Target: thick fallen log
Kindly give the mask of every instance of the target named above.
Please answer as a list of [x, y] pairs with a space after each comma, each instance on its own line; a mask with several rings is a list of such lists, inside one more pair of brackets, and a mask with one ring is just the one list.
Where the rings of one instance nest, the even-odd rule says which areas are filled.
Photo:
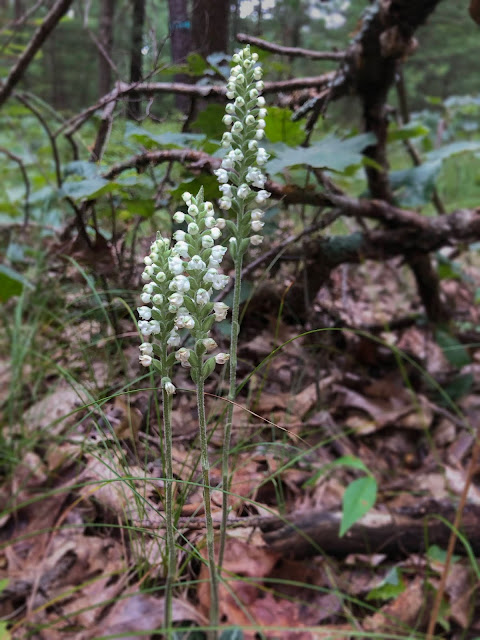
[[[445, 522], [452, 523], [455, 516], [455, 507], [431, 501], [415, 510], [399, 513], [370, 512], [349, 530], [341, 539], [338, 534], [341, 520], [341, 512], [314, 511], [289, 514], [287, 524], [281, 519], [270, 519], [260, 524], [264, 540], [270, 549], [296, 559], [325, 554], [330, 556], [341, 557], [356, 553], [364, 554], [383, 553], [391, 557], [405, 556], [411, 553], [423, 553], [430, 545], [437, 545], [443, 549], [447, 547], [451, 529]], [[463, 514], [461, 532], [475, 554], [480, 556], [480, 505], [467, 505]], [[468, 551], [461, 541], [457, 540], [455, 554], [466, 555]]]

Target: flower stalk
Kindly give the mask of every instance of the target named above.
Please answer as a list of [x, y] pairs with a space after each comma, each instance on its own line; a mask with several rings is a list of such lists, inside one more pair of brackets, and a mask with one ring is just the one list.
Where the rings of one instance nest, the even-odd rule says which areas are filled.
[[266, 110], [265, 99], [259, 94], [263, 91], [262, 70], [258, 62], [258, 55], [249, 51], [251, 47], [247, 46], [232, 57], [233, 64], [227, 86], [227, 98], [232, 101], [227, 104], [223, 122], [231, 130], [224, 133], [221, 145], [227, 149], [220, 168], [215, 172], [223, 194], [218, 205], [224, 210], [232, 210], [236, 220], [227, 220], [226, 224], [230, 233], [230, 250], [235, 266], [235, 276], [232, 311], [228, 404], [222, 455], [222, 522], [218, 566], [221, 571], [225, 549], [228, 512], [228, 497], [230, 489], [229, 456], [232, 429], [234, 401], [236, 397], [236, 379], [241, 287], [241, 276], [244, 256], [250, 245], [256, 246], [262, 243], [263, 238], [259, 233], [263, 227], [264, 212], [258, 207], [265, 203], [271, 194], [264, 189], [267, 177], [261, 172], [269, 157], [265, 149], [258, 144], [264, 136]]

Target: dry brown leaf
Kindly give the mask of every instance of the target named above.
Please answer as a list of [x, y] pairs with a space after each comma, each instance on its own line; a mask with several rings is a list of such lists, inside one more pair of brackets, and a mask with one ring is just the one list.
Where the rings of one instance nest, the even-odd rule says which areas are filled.
[[366, 631], [378, 633], [392, 633], [405, 631], [405, 628], [418, 628], [420, 622], [425, 622], [424, 617], [430, 610], [425, 601], [425, 592], [423, 580], [417, 576], [396, 599], [382, 607], [379, 611], [364, 620], [363, 626]]

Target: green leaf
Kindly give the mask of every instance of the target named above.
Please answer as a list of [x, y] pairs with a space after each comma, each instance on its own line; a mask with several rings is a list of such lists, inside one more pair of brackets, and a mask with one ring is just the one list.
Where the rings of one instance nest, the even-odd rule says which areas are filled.
[[89, 179], [97, 177], [99, 172], [98, 166], [94, 163], [87, 161], [72, 161], [65, 166], [64, 176], [74, 175], [78, 176], [82, 178]]
[[223, 134], [226, 130], [222, 120], [224, 113], [224, 107], [221, 105], [215, 104], [211, 104], [199, 113], [195, 121], [193, 122], [192, 127], [201, 131], [209, 138], [219, 140], [221, 139]]
[[427, 127], [418, 123], [409, 123], [399, 128], [395, 128], [391, 127], [389, 130], [387, 139], [389, 143], [390, 142], [398, 140], [407, 140], [407, 139], [419, 137], [427, 135], [431, 130]]
[[409, 169], [391, 172], [389, 177], [392, 188], [399, 203], [408, 207], [414, 207], [423, 205], [431, 200], [435, 186], [435, 182], [442, 167], [442, 162], [438, 160], [427, 162], [417, 167]]
[[0, 622], [0, 640], [11, 640], [11, 635], [9, 631], [7, 629], [7, 622], [1, 621]]
[[0, 265], [0, 302], [5, 302], [13, 296], [21, 294], [24, 286], [29, 284], [23, 276], [12, 269], [4, 265]]
[[373, 134], [369, 133], [356, 136], [342, 140], [333, 135], [329, 135], [320, 142], [306, 148], [297, 148], [293, 149], [284, 145], [273, 149], [277, 157], [269, 161], [266, 166], [266, 170], [271, 174], [279, 173], [287, 167], [295, 166], [306, 164], [316, 168], [322, 168], [339, 172], [343, 172], [350, 167], [362, 164], [363, 160], [362, 151], [370, 144], [376, 142], [376, 138]]
[[346, 455], [348, 456], [343, 456], [328, 464], [323, 465], [308, 481], [304, 483], [303, 487], [313, 486], [317, 483], [318, 479], [334, 468], [341, 467], [345, 467], [363, 471], [370, 475], [370, 471], [362, 461], [354, 456]]
[[430, 161], [445, 160], [457, 154], [467, 152], [474, 152], [480, 150], [480, 142], [468, 141], [459, 141], [441, 147], [426, 154], [427, 159]]
[[454, 337], [445, 331], [438, 329], [435, 334], [435, 338], [437, 343], [442, 349], [444, 355], [449, 362], [454, 366], [458, 368], [461, 368], [471, 363], [471, 359], [465, 347]]
[[[466, 374], [462, 374], [455, 376], [453, 380], [447, 385], [443, 389], [450, 399], [455, 402], [466, 395], [471, 391], [475, 379], [471, 373]], [[439, 402], [445, 405], [445, 399], [440, 397]]]
[[292, 113], [290, 109], [282, 108], [273, 106], [268, 108], [268, 115], [266, 119], [266, 123], [265, 134], [268, 140], [273, 143], [283, 143], [291, 147], [294, 147], [302, 143], [305, 138], [305, 133], [301, 122], [295, 122], [291, 120]]
[[188, 68], [190, 73], [196, 75], [201, 75], [210, 67], [206, 61], [200, 54], [196, 53], [192, 53], [187, 56], [187, 60]]
[[177, 132], [168, 132], [157, 134], [130, 122], [127, 122], [125, 132], [125, 139], [132, 138], [141, 144], [146, 148], [166, 147], [183, 148], [190, 142], [204, 140], [203, 134], [197, 134]]
[[340, 527], [339, 536], [341, 537], [360, 519], [370, 510], [375, 503], [377, 492], [377, 481], [371, 476], [367, 476], [353, 481], [347, 488], [344, 493], [342, 501], [342, 519]]
[[131, 198], [133, 199], [124, 200], [122, 203], [122, 208], [132, 215], [138, 215], [147, 218], [151, 217], [153, 215], [155, 208], [155, 204], [152, 198], [145, 199], [139, 198]]
[[399, 596], [406, 588], [401, 572], [398, 567], [392, 567], [380, 584], [368, 593], [366, 599], [369, 600], [387, 600]]
[[111, 191], [116, 187], [116, 183], [108, 181], [100, 177], [96, 177], [94, 178], [72, 182], [64, 182], [59, 193], [78, 201], [88, 199], [93, 199], [109, 191]]
[[[447, 552], [439, 547], [438, 545], [431, 545], [427, 551], [427, 557], [431, 560], [441, 563], [445, 564], [447, 556]], [[460, 561], [460, 556], [456, 555], [452, 555], [451, 561], [454, 563]]]

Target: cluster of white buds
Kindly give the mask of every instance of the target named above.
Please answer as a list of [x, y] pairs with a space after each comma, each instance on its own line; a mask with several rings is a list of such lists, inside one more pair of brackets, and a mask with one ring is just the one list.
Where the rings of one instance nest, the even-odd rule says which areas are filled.
[[263, 219], [264, 213], [258, 206], [264, 204], [271, 194], [264, 189], [267, 178], [261, 171], [270, 156], [259, 143], [264, 136], [266, 110], [265, 100], [260, 94], [264, 89], [261, 67], [258, 63], [258, 54], [251, 53], [248, 45], [242, 50], [232, 56], [233, 65], [228, 82], [226, 96], [234, 102], [228, 102], [223, 122], [231, 130], [223, 134], [222, 145], [228, 150], [221, 164], [221, 168], [215, 171], [222, 194], [219, 205], [222, 210], [232, 210], [237, 216], [237, 224], [227, 222], [231, 234], [230, 249], [234, 259], [245, 252], [249, 244], [258, 245], [262, 242], [263, 238], [259, 233], [264, 225]]
[[[172, 218], [179, 224], [186, 223], [186, 231], [179, 230], [174, 233], [175, 244], [171, 248], [169, 240], [159, 238], [152, 244], [150, 253], [144, 260], [146, 266], [141, 278], [146, 281], [141, 298], [144, 305], [137, 309], [140, 318], [139, 329], [143, 336], [155, 335], [161, 345], [145, 342], [140, 345], [140, 363], [145, 366], [155, 365], [163, 375], [162, 384], [167, 393], [175, 393], [175, 388], [167, 374], [175, 362], [180, 363], [184, 367], [192, 368], [192, 379], [201, 374], [205, 378], [212, 372], [215, 365], [227, 362], [229, 355], [222, 353], [203, 361], [203, 356], [218, 346], [209, 335], [214, 322], [219, 322], [225, 319], [229, 307], [223, 303], [211, 301], [213, 291], [220, 291], [228, 284], [228, 277], [220, 272], [219, 268], [227, 249], [215, 242], [220, 238], [226, 223], [222, 218], [215, 218], [213, 204], [203, 200], [203, 190], [195, 197], [187, 192], [182, 195], [188, 212], [177, 211]], [[193, 349], [180, 348], [164, 357], [168, 348], [181, 347], [181, 329], [189, 330], [195, 341]]]

